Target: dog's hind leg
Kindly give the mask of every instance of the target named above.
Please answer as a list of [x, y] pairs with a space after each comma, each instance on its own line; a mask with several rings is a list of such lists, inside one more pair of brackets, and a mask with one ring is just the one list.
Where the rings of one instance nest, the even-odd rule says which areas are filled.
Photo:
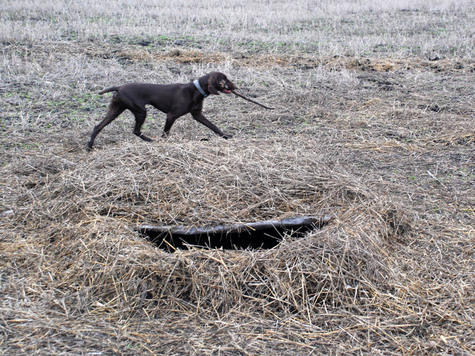
[[171, 128], [178, 117], [178, 116], [171, 113], [168, 113], [167, 116], [166, 121], [163, 132], [162, 137], [165, 138], [167, 137]]
[[94, 128], [87, 146], [90, 151], [94, 143], [96, 137], [101, 131], [101, 130], [115, 119], [127, 108], [113, 98], [109, 106], [108, 112], [103, 120], [97, 125]]
[[135, 107], [132, 111], [135, 117], [135, 125], [133, 133], [144, 141], [149, 142], [153, 141], [152, 139], [146, 136], [141, 132], [141, 128], [146, 118], [147, 114], [147, 112], [145, 108], [139, 107]]

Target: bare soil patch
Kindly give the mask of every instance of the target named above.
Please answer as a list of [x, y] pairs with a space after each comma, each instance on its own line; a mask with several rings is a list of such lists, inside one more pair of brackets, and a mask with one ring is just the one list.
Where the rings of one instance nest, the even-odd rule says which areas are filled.
[[139, 45], [132, 48], [117, 47], [108, 49], [100, 48], [88, 48], [87, 55], [110, 58], [115, 57], [125, 61], [142, 62], [174, 62], [182, 64], [197, 63], [217, 65], [227, 63], [235, 67], [262, 68], [271, 68], [294, 67], [308, 69], [324, 66], [335, 69], [342, 69], [389, 72], [399, 70], [419, 70], [441, 72], [441, 71], [474, 72], [475, 68], [475, 61], [471, 59], [439, 59], [425, 60], [418, 58], [401, 59], [397, 58], [356, 58], [349, 56], [335, 56], [328, 58], [323, 58], [319, 55], [315, 56], [308, 54], [269, 54], [210, 52], [206, 50], [195, 49], [171, 48], [164, 51], [160, 49], [141, 48]]

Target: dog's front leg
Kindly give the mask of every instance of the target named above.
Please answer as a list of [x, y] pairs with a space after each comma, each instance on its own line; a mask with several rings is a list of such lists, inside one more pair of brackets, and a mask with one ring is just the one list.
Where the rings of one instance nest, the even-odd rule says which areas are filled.
[[204, 115], [200, 112], [201, 113], [192, 113], [193, 118], [197, 121], [201, 123], [212, 130], [214, 132], [222, 137], [226, 139], [230, 138], [233, 136], [230, 134], [224, 133], [215, 125], [207, 119], [206, 119]]

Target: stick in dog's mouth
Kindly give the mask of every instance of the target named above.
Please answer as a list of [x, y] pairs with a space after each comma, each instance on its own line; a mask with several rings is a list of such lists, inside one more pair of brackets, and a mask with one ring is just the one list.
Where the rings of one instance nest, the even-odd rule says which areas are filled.
[[248, 98], [241, 94], [234, 91], [231, 91], [233, 94], [246, 100], [253, 103], [258, 105], [264, 108], [269, 110], [273, 110], [275, 108], [268, 107], [249, 98]]

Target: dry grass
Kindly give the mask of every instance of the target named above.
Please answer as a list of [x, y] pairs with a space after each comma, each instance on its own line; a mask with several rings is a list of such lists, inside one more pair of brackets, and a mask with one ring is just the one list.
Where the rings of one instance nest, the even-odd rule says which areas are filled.
[[118, 1], [107, 4], [89, 0], [71, 2], [46, 0], [40, 3], [29, 0], [7, 0], [2, 3], [2, 20], [0, 40], [4, 42], [25, 42], [29, 43], [66, 41], [73, 42], [119, 43], [123, 46], [140, 43], [146, 46], [193, 46], [215, 51], [278, 53], [283, 51], [287, 53], [298, 51], [323, 55], [378, 56], [406, 56], [468, 58], [473, 56], [473, 35], [471, 31], [473, 4], [471, 0], [443, 0], [428, 2], [424, 0], [400, 0], [389, 3], [380, 3], [370, 0], [310, 1], [302, 0], [265, 2], [236, 1], [228, 5], [216, 0], [196, 1], [163, 1], [144, 4], [133, 1]]
[[[309, 334], [339, 334], [340, 327], [356, 328], [354, 317], [374, 313], [401, 302], [388, 300], [387, 293], [394, 293], [395, 270], [399, 269], [388, 250], [392, 244], [402, 239], [410, 224], [402, 212], [391, 203], [364, 189], [364, 185], [346, 172], [323, 152], [318, 157], [297, 137], [284, 142], [295, 151], [288, 152], [281, 141], [246, 141], [198, 143], [184, 142], [162, 143], [159, 147], [135, 143], [91, 154], [83, 153], [54, 162], [49, 161], [63, 147], [54, 147], [43, 154], [17, 164], [13, 162], [5, 168], [23, 179], [16, 194], [15, 215], [4, 220], [6, 239], [2, 246], [13, 263], [6, 271], [21, 270], [24, 278], [4, 285], [4, 292], [20, 290], [25, 303], [59, 311], [68, 321], [82, 315], [117, 322], [128, 320], [134, 325], [170, 314], [193, 314], [216, 323], [222, 318], [233, 324], [233, 315], [276, 319], [288, 324], [295, 317], [305, 324]], [[309, 212], [330, 212], [337, 217], [330, 227], [300, 240], [288, 240], [275, 249], [267, 251], [185, 251], [170, 255], [152, 246], [132, 231], [134, 225], [145, 221], [194, 224], [281, 217]], [[27, 323], [36, 328], [36, 320], [20, 318], [21, 310], [11, 305], [7, 310], [7, 327]], [[393, 320], [393, 315], [386, 326], [378, 326], [375, 330], [407, 328], [415, 322]], [[147, 347], [160, 354], [160, 345], [151, 341]], [[22, 344], [14, 337], [10, 341], [15, 350]], [[73, 331], [71, 337], [82, 339], [80, 331]], [[37, 349], [38, 345], [25, 346], [25, 352]], [[21, 237], [15, 233], [17, 224], [21, 224]]]
[[[466, 21], [473, 13], [471, 2], [394, 2], [390, 5], [375, 5], [373, 1], [323, 3], [308, 14], [303, 2], [289, 9], [283, 1], [267, 13], [266, 2], [256, 2], [249, 11], [242, 1], [222, 8], [232, 21], [222, 24], [211, 0], [191, 11], [187, 2], [162, 2], [147, 13], [133, 2], [117, 2], [107, 8], [84, 1], [74, 8], [23, 1], [3, 3], [0, 100], [0, 164], [0, 353], [7, 355], [100, 355], [170, 354], [223, 355], [300, 354], [469, 355], [475, 353], [474, 320], [473, 219], [474, 175], [473, 72], [471, 33]], [[131, 135], [132, 116], [124, 115], [98, 135], [95, 152], [85, 152], [85, 142], [104, 112], [109, 98], [95, 94], [102, 88], [130, 81], [183, 82], [213, 69], [225, 72], [244, 92], [277, 109], [269, 112], [232, 96], [207, 98], [204, 113], [221, 128], [236, 135], [225, 142], [188, 118], [179, 119], [169, 139], [147, 144]], [[335, 216], [329, 225], [298, 240], [288, 236], [272, 250], [183, 250], [169, 255], [137, 234], [135, 226], [146, 223], [200, 225], [326, 214]], [[151, 109], [144, 131], [159, 137], [164, 116]], [[383, 38], [389, 42], [399, 39], [410, 48], [374, 46]], [[313, 35], [327, 45], [306, 47], [305, 42]], [[183, 38], [181, 29], [193, 27], [193, 39]], [[300, 19], [313, 20], [315, 26], [302, 29]], [[207, 37], [219, 32], [222, 42]]]

